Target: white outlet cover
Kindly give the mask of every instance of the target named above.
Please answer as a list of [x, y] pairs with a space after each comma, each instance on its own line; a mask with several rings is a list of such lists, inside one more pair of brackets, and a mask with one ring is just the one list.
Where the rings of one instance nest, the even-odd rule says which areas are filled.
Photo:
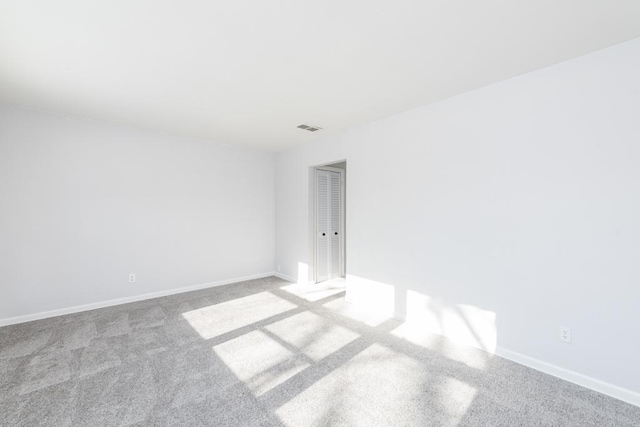
[[561, 327], [560, 330], [560, 340], [567, 343], [571, 343], [571, 329], [566, 327]]
[[129, 282], [135, 282], [136, 279], [135, 274], [136, 273], [130, 273], [129, 276]]

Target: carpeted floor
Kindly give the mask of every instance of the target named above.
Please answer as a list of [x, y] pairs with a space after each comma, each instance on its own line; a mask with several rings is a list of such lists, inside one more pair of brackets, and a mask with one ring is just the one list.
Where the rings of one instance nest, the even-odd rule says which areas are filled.
[[361, 312], [343, 301], [344, 291], [338, 286], [300, 287], [273, 277], [216, 288], [0, 328], [0, 425], [101, 426], [131, 425], [290, 426], [324, 425], [375, 426], [640, 426], [640, 408], [616, 400], [472, 348], [458, 346], [437, 335], [416, 343], [402, 338], [400, 322]]

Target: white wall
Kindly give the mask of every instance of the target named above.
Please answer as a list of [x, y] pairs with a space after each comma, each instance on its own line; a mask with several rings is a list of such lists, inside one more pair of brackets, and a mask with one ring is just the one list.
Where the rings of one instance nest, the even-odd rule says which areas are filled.
[[[416, 304], [424, 309], [426, 319], [458, 313], [463, 324], [465, 307], [494, 322], [497, 346], [634, 391], [640, 391], [640, 267], [640, 39], [338, 134], [276, 155], [276, 262], [287, 276], [297, 277], [299, 265], [309, 264], [309, 166], [347, 158], [347, 208], [348, 288], [364, 284], [365, 292], [376, 293], [376, 282], [390, 286], [395, 313], [401, 317]], [[573, 344], [562, 343], [558, 340], [560, 325], [573, 328]], [[407, 295], [418, 295], [420, 300], [407, 302]], [[467, 322], [470, 330], [476, 327], [473, 318]], [[356, 299], [365, 295], [351, 292]]]
[[[0, 105], [0, 319], [20, 316], [273, 271], [274, 221], [273, 154], [159, 134]], [[127, 283], [130, 271], [138, 274], [136, 283]]]

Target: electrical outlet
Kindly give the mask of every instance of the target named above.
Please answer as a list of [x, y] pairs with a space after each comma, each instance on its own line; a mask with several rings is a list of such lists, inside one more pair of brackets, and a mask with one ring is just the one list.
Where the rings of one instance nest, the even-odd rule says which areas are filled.
[[136, 281], [136, 278], [135, 273], [130, 273], [129, 276], [129, 282], [132, 283]]
[[281, 266], [279, 265], [277, 265], [277, 271], [280, 272], [281, 270]]
[[566, 327], [561, 327], [560, 330], [560, 340], [564, 342], [571, 343], [571, 329]]

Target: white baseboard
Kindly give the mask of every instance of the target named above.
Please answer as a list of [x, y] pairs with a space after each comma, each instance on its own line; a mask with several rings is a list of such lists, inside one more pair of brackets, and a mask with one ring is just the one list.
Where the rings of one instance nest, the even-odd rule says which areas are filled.
[[[517, 363], [556, 377], [609, 396], [623, 401], [636, 406], [640, 407], [640, 393], [614, 385], [574, 371], [569, 370], [529, 356], [500, 347], [498, 347], [494, 353], [499, 356]], [[398, 320], [404, 322], [406, 321], [406, 317], [403, 313], [397, 312], [393, 312], [393, 317]], [[358, 304], [356, 300], [349, 298], [347, 302]], [[454, 340], [451, 336], [447, 338]]]
[[496, 355], [531, 368], [559, 378], [598, 392], [640, 407], [640, 393], [635, 392], [567, 369], [509, 350], [499, 347], [495, 351]]
[[214, 287], [250, 280], [268, 277], [278, 275], [273, 272], [267, 272], [258, 274], [230, 279], [200, 284], [168, 290], [144, 294], [135, 296], [116, 299], [66, 308], [43, 312], [8, 318], [0, 319], [0, 327], [5, 326], [33, 321], [58, 316], [86, 311], [118, 305], [145, 300], [204, 289]]
[[[0, 327], [86, 311], [118, 305], [150, 299], [210, 288], [250, 280], [273, 276], [296, 283], [296, 279], [278, 272], [266, 272], [258, 274], [189, 286], [185, 287], [111, 300], [55, 310], [8, 318], [0, 319]], [[525, 355], [503, 348], [497, 347], [495, 354], [501, 357], [559, 378], [640, 407], [640, 393], [617, 386]], [[398, 313], [393, 314], [396, 319], [404, 321], [406, 317]]]
[[278, 272], [274, 272], [273, 275], [284, 280], [291, 281], [289, 282], [297, 283], [297, 279], [296, 279], [292, 277]]

